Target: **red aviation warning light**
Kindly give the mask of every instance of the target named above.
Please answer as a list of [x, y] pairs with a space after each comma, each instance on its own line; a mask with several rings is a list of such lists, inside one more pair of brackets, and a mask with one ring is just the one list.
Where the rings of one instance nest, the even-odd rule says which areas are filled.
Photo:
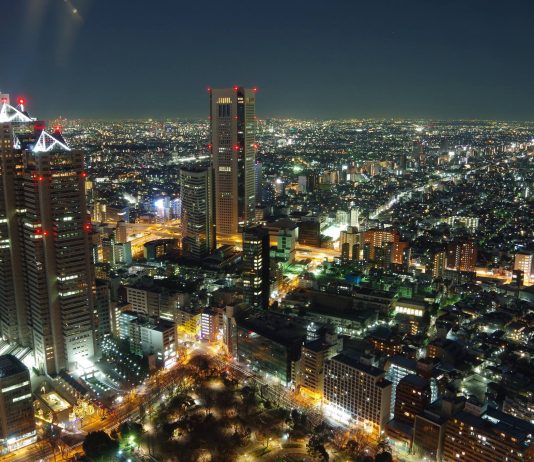
[[43, 236], [45, 236], [45, 237], [49, 235], [49, 232], [47, 231], [43, 231]]
[[207, 146], [209, 151], [210, 150], [211, 151], [213, 147], [213, 144], [209, 143]]
[[80, 175], [81, 175], [82, 178], [86, 178], [88, 176], [87, 172], [83, 171], [82, 171]]
[[18, 100], [19, 107], [21, 112], [24, 112], [24, 107], [26, 102], [24, 97], [19, 97]]
[[240, 150], [240, 146], [239, 144], [235, 144], [233, 147], [233, 148], [235, 151], [239, 151]]
[[257, 87], [253, 87], [252, 90], [252, 92], [256, 93], [257, 91]]
[[210, 93], [212, 92], [212, 88], [211, 87], [207, 87], [207, 92]]
[[92, 224], [88, 223], [87, 223], [85, 224], [84, 225], [84, 231], [88, 233], [92, 231]]
[[235, 85], [233, 88], [234, 92], [237, 92], [239, 90], [239, 86]]

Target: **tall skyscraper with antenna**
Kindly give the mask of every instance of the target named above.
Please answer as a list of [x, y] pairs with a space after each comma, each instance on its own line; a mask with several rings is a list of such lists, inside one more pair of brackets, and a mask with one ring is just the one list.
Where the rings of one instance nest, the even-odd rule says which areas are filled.
[[47, 132], [44, 124], [29, 117], [20, 101], [18, 108], [11, 107], [6, 97], [0, 110], [0, 156], [2, 172], [0, 183], [0, 239], [2, 243], [0, 269], [0, 290], [6, 298], [0, 309], [2, 336], [33, 348], [36, 366], [50, 374], [54, 374], [65, 368], [71, 370], [84, 365], [94, 356], [93, 311], [94, 278], [91, 264], [89, 234], [91, 226], [85, 203], [85, 173], [83, 152], [69, 147], [59, 130]]
[[232, 88], [220, 89], [210, 89], [210, 110], [212, 163], [214, 168], [215, 186], [215, 200], [216, 232], [222, 234], [235, 234], [239, 232], [240, 228], [253, 222], [255, 217], [255, 161], [257, 148], [255, 139], [256, 127], [255, 104], [256, 93], [255, 89], [247, 89], [237, 86]]

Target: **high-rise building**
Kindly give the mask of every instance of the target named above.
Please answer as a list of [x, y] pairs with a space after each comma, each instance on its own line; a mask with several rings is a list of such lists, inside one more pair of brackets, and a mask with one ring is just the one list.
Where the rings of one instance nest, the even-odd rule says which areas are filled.
[[447, 268], [464, 272], [474, 272], [475, 270], [477, 255], [477, 249], [473, 242], [469, 241], [461, 243], [452, 243], [447, 246]]
[[514, 260], [514, 270], [518, 271], [522, 271], [523, 275], [523, 282], [529, 283], [534, 281], [533, 275], [534, 269], [534, 253], [530, 252], [520, 252], [515, 255]]
[[399, 355], [392, 356], [386, 361], [385, 366], [386, 373], [385, 377], [392, 383], [391, 400], [390, 410], [391, 414], [392, 419], [395, 408], [396, 394], [398, 385], [403, 378], [411, 374], [415, 374], [417, 371], [417, 363], [415, 360]]
[[330, 332], [327, 332], [320, 338], [308, 341], [302, 345], [301, 356], [294, 366], [295, 376], [295, 385], [303, 395], [309, 396], [315, 399], [322, 398], [324, 387], [325, 362], [337, 354], [342, 348], [343, 340], [336, 335]]
[[340, 420], [349, 421], [356, 421], [370, 432], [379, 435], [389, 419], [391, 394], [391, 382], [385, 379], [385, 372], [378, 368], [361, 363], [343, 354], [339, 354], [326, 362], [324, 385], [324, 396], [327, 403], [328, 412]]
[[[11, 339], [33, 348], [37, 367], [51, 374], [57, 373], [62, 369], [76, 368], [94, 355], [93, 318], [93, 296], [94, 280], [91, 262], [90, 241], [91, 227], [85, 201], [84, 153], [69, 147], [58, 130], [51, 134], [45, 131], [44, 124], [28, 118], [23, 122], [4, 122], [0, 129], [0, 154], [2, 169], [1, 182], [2, 196], [0, 210], [2, 226], [3, 255], [0, 276], [2, 292], [8, 304], [2, 308], [2, 328]], [[5, 102], [0, 112], [6, 114]], [[5, 272], [10, 268], [11, 274]]]
[[110, 289], [107, 281], [97, 279], [95, 287], [94, 304], [94, 315], [95, 337], [95, 341], [98, 352], [99, 351], [105, 339], [111, 335], [111, 315], [110, 317], [111, 308]]
[[256, 204], [260, 204], [262, 200], [263, 177], [262, 167], [262, 163], [258, 161], [257, 161], [254, 166], [255, 178], [255, 198]]
[[360, 209], [358, 208], [352, 208], [350, 211], [350, 221], [349, 225], [358, 229], [360, 224]]
[[349, 226], [346, 231], [341, 231], [340, 236], [340, 241], [342, 253], [342, 260], [346, 262], [351, 259], [354, 260], [359, 260], [360, 258], [359, 252], [360, 248], [360, 235], [355, 227]]
[[216, 245], [216, 239], [213, 215], [213, 189], [212, 172], [211, 168], [205, 168], [193, 169], [181, 169], [180, 175], [182, 206], [181, 214], [182, 236], [182, 244], [184, 256], [200, 259], [214, 252]]
[[0, 454], [12, 451], [36, 441], [36, 430], [29, 370], [19, 359], [11, 355], [0, 356]]
[[255, 89], [247, 89], [237, 86], [231, 88], [210, 90], [211, 147], [215, 181], [216, 232], [223, 234], [233, 234], [238, 233], [240, 226], [250, 225], [254, 221], [256, 200], [255, 195], [255, 156], [256, 148], [255, 137], [256, 127], [255, 104]]
[[253, 307], [267, 309], [269, 305], [270, 287], [270, 262], [269, 258], [270, 254], [270, 240], [268, 230], [262, 226], [257, 225], [248, 227], [243, 230], [243, 282], [244, 300]]
[[442, 278], [444, 277], [447, 258], [447, 254], [445, 250], [440, 250], [435, 252], [433, 256], [432, 271], [432, 277], [436, 279], [437, 278]]
[[364, 260], [369, 263], [374, 263], [379, 266], [387, 268], [391, 265], [409, 265], [409, 244], [400, 240], [400, 236], [397, 230], [386, 230], [373, 228], [361, 233], [361, 241], [363, 242], [364, 256]]

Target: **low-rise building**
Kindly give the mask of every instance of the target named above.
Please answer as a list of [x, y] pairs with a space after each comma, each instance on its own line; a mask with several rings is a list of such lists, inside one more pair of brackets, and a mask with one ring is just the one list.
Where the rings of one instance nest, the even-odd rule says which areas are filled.
[[32, 443], [36, 441], [36, 429], [29, 369], [18, 359], [12, 355], [2, 355], [0, 359], [0, 453], [5, 454]]

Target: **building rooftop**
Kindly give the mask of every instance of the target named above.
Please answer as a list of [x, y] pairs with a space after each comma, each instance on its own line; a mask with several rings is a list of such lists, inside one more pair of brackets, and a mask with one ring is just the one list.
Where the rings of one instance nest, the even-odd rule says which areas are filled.
[[306, 328], [296, 320], [296, 319], [272, 312], [262, 311], [254, 311], [247, 313], [247, 315], [237, 320], [238, 326], [246, 328], [262, 336], [270, 339], [280, 344], [287, 346], [293, 345], [296, 342], [302, 342], [306, 337]]
[[458, 419], [470, 425], [479, 429], [500, 434], [502, 433], [518, 439], [520, 444], [531, 439], [534, 432], [534, 425], [527, 421], [519, 419], [510, 415], [494, 409], [490, 409], [480, 417], [465, 411], [461, 411], [452, 417]]
[[407, 375], [401, 379], [399, 385], [402, 383], [413, 387], [417, 389], [421, 389], [429, 386], [429, 381], [425, 378], [415, 374], [411, 374]]
[[376, 367], [361, 363], [361, 362], [345, 354], [341, 353], [332, 358], [332, 361], [336, 361], [344, 364], [350, 367], [354, 368], [367, 374], [376, 377], [380, 377], [384, 375], [385, 371]]
[[24, 372], [28, 372], [27, 367], [17, 358], [10, 354], [0, 356], [0, 378], [8, 377], [16, 374]]

